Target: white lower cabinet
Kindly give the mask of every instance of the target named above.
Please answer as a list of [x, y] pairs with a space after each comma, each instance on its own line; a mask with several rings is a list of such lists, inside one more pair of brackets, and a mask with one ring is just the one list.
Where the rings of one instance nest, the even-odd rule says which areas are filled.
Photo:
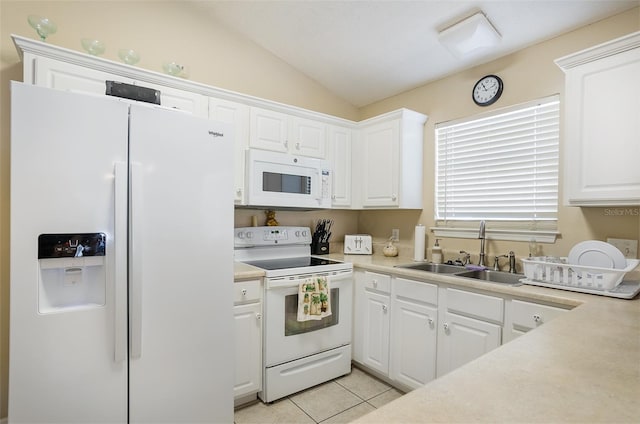
[[507, 302], [506, 309], [505, 323], [504, 342], [510, 341], [543, 324], [552, 320], [565, 313], [567, 309], [525, 301], [515, 299]]
[[391, 276], [366, 271], [355, 273], [355, 288], [356, 294], [354, 328], [354, 359], [369, 368], [387, 376], [389, 369], [389, 345]]
[[369, 271], [355, 270], [353, 336], [353, 361], [402, 390], [413, 390], [487, 353], [505, 343], [561, 315], [569, 309], [511, 298], [510, 296], [498, 297], [487, 293], [468, 290]]
[[394, 277], [392, 283], [391, 326], [390, 370], [389, 376], [393, 380], [413, 390], [436, 378], [437, 329], [438, 325], [437, 308], [437, 293], [438, 289], [436, 285]]
[[260, 280], [249, 280], [251, 281], [235, 282], [234, 287], [235, 295], [233, 313], [234, 311], [235, 337], [235, 371], [234, 398], [237, 400], [251, 395], [255, 396], [262, 388], [262, 288]]
[[438, 359], [438, 370], [437, 375], [441, 376], [483, 355], [493, 349], [497, 348], [501, 343], [501, 327], [498, 325], [448, 312], [444, 312], [442, 331], [443, 337], [439, 340]]
[[450, 288], [441, 288], [439, 293], [440, 321], [438, 339], [437, 368], [437, 376], [439, 377], [479, 357], [501, 345], [501, 333], [504, 314], [504, 299], [479, 293], [471, 292]]
[[353, 360], [395, 383], [405, 391], [422, 386], [436, 377], [437, 300], [437, 285], [371, 272], [355, 271], [355, 282], [354, 345]]

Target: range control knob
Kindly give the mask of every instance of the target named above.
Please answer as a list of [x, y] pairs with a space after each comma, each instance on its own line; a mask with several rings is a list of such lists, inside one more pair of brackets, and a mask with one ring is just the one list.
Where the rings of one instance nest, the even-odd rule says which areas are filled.
[[243, 239], [245, 236], [246, 235], [242, 232], [238, 232], [237, 234], [237, 238], [239, 239]]
[[308, 232], [305, 230], [302, 231], [302, 236], [306, 238], [307, 236], [308, 238]]
[[253, 237], [253, 232], [248, 232], [247, 231], [246, 236], [248, 239], [252, 239]]

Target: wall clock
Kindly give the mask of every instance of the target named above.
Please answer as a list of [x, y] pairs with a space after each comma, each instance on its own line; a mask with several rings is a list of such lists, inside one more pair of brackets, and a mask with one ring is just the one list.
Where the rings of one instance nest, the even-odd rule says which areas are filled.
[[500, 77], [493, 75], [487, 75], [480, 79], [474, 86], [472, 93], [472, 97], [475, 103], [480, 106], [487, 106], [492, 104], [499, 99], [503, 91], [503, 82]]

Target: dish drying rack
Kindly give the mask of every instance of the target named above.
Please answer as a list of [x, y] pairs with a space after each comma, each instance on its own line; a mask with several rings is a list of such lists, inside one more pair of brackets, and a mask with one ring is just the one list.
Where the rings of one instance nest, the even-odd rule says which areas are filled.
[[623, 281], [625, 274], [632, 271], [640, 264], [640, 260], [634, 259], [626, 259], [628, 265], [623, 269], [615, 269], [569, 264], [566, 257], [531, 257], [522, 260], [524, 269], [525, 278], [520, 281], [526, 284], [554, 288], [572, 291], [630, 299], [640, 292], [640, 281]]

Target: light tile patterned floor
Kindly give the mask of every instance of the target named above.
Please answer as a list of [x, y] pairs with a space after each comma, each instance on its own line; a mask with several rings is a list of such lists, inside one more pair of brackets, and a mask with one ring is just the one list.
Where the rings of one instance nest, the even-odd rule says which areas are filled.
[[234, 420], [236, 424], [282, 424], [347, 423], [401, 396], [401, 392], [357, 368], [353, 367], [350, 374], [279, 400], [269, 405], [261, 403], [254, 404], [236, 411]]

